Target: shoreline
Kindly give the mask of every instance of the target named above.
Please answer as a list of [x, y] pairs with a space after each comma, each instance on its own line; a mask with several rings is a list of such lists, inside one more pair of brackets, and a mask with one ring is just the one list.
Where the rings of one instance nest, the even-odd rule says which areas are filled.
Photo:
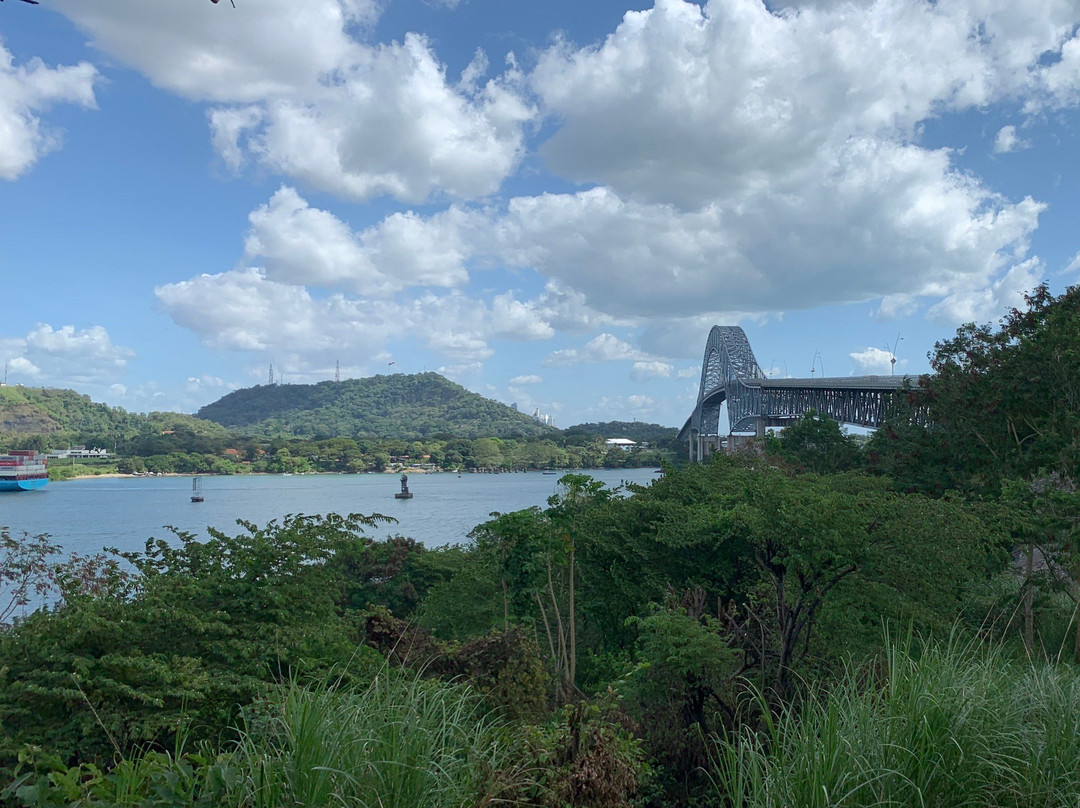
[[[266, 477], [285, 476], [275, 472], [247, 472], [239, 474], [193, 473], [167, 472], [150, 474], [131, 474], [115, 472], [76, 475], [57, 480], [49, 480], [50, 484], [58, 484], [69, 481], [92, 479], [143, 478], [238, 477], [251, 476]], [[455, 470], [441, 470], [407, 469], [388, 469], [381, 472], [358, 472], [354, 475], [367, 474], [401, 475], [454, 474], [459, 472]], [[344, 472], [313, 471], [296, 474], [291, 476], [350, 476]], [[554, 470], [559, 475], [601, 470], [605, 467], [596, 467], [587, 469], [560, 469]], [[548, 474], [553, 470], [547, 469], [530, 469], [523, 471], [511, 471], [499, 472], [504, 474], [525, 473], [541, 473]], [[650, 466], [633, 467], [634, 468], [654, 468]], [[476, 473], [465, 469], [464, 473]]]
[[[50, 480], [50, 484], [61, 483], [76, 480], [93, 479], [138, 478], [169, 478], [216, 477], [242, 477], [247, 476], [270, 477], [286, 476], [277, 472], [246, 472], [235, 474], [222, 474], [210, 472], [190, 473], [185, 472], [131, 473], [108, 472], [97, 474], [84, 474], [76, 475], [57, 480]], [[403, 469], [387, 469], [381, 472], [357, 472], [353, 475], [372, 474], [399, 475], [403, 473], [410, 475], [422, 475], [442, 473], [454, 474], [457, 470], [431, 470], [416, 468], [405, 468]], [[345, 472], [311, 471], [291, 474], [290, 476], [350, 476]], [[569, 469], [563, 473], [570, 473]]]

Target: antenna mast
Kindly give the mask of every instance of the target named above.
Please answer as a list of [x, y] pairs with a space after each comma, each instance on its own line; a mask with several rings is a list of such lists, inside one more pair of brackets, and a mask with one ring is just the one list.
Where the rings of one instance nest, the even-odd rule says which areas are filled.
[[336, 360], [335, 367], [335, 382], [341, 382], [340, 369], [340, 362]]
[[268, 382], [269, 387], [274, 385], [274, 375], [272, 362], [269, 367]]

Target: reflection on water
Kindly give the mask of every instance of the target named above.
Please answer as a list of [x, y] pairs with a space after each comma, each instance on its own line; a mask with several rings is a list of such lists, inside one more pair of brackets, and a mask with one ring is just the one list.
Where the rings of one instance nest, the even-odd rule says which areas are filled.
[[[446, 473], [409, 476], [409, 489], [416, 495], [410, 501], [393, 498], [400, 487], [396, 474], [203, 477], [204, 503], [191, 503], [191, 477], [89, 479], [52, 483], [40, 491], [0, 494], [0, 525], [7, 525], [13, 533], [48, 533], [69, 552], [94, 553], [107, 546], [140, 551], [149, 537], [170, 538], [166, 524], [204, 537], [207, 524], [231, 533], [237, 519], [263, 524], [287, 514], [378, 513], [396, 518], [399, 522], [368, 531], [371, 536], [407, 535], [429, 546], [462, 543], [470, 530], [495, 511], [506, 512], [533, 506], [543, 506], [558, 484], [559, 476], [533, 472], [491, 475]], [[585, 472], [612, 487], [624, 481], [647, 484], [657, 477], [652, 469], [616, 469]]]

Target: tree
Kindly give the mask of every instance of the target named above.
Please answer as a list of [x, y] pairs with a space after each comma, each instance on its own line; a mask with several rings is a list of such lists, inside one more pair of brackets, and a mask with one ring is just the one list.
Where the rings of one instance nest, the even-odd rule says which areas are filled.
[[[911, 424], [911, 410], [886, 426], [872, 448], [889, 465], [897, 465], [896, 458], [915, 449], [934, 461], [904, 468], [920, 491], [952, 486], [971, 494], [997, 496], [1005, 480], [1032, 479], [1042, 474], [1056, 473], [1075, 479], [1080, 478], [1080, 287], [1072, 287], [1056, 298], [1044, 284], [1026, 297], [1026, 310], [1010, 310], [996, 330], [989, 325], [964, 324], [952, 339], [937, 343], [930, 362], [935, 374], [921, 379], [919, 387], [911, 392], [911, 406], [923, 412], [931, 426], [924, 428]], [[949, 471], [944, 480], [938, 477], [941, 466]], [[932, 479], [919, 478], [920, 471]]]
[[[1013, 537], [1023, 549], [1024, 564], [1022, 589], [1024, 646], [1029, 655], [1035, 651], [1035, 594], [1040, 585], [1048, 589], [1060, 589], [1063, 582], [1066, 593], [1076, 605], [1070, 622], [1076, 626], [1073, 642], [1073, 660], [1080, 664], [1080, 621], [1076, 618], [1080, 610], [1080, 493], [1072, 480], [1054, 473], [1031, 481], [1011, 481], [1005, 485], [1002, 497], [1005, 517], [1011, 528]], [[1036, 556], [1043, 562], [1036, 571]]]
[[542, 627], [550, 662], [558, 687], [559, 698], [567, 700], [577, 693], [578, 629], [579, 620], [577, 555], [579, 544], [590, 533], [582, 528], [586, 516], [610, 500], [612, 493], [601, 483], [586, 475], [568, 474], [560, 479], [558, 492], [549, 498], [547, 509], [531, 508], [507, 514], [492, 514], [495, 518], [477, 527], [472, 534], [478, 552], [496, 572], [502, 594], [504, 631], [513, 621], [530, 620]]
[[12, 537], [8, 528], [0, 526], [0, 630], [8, 626], [21, 609], [28, 606], [36, 608], [52, 594], [55, 582], [53, 557], [61, 553], [61, 548], [52, 541], [47, 534], [32, 536], [28, 534]]
[[[728, 644], [729, 638], [719, 620], [705, 613], [704, 592], [698, 589], [687, 592], [681, 604], [670, 596], [664, 605], [650, 604], [645, 616], [628, 618], [627, 623], [638, 632], [634, 648], [635, 664], [619, 687], [625, 694], [634, 717], [641, 723], [652, 761], [659, 762], [667, 771], [703, 774], [709, 763], [709, 737], [720, 734], [722, 725], [715, 719], [729, 709], [730, 692], [740, 666], [739, 652]], [[680, 803], [688, 803], [689, 794], [684, 792]]]
[[498, 468], [502, 466], [504, 461], [499, 441], [491, 438], [480, 438], [473, 441], [471, 447], [471, 466], [477, 468]]
[[[580, 582], [591, 599], [581, 607], [592, 638], [599, 634], [608, 645], [633, 641], [619, 632], [617, 621], [644, 613], [649, 602], [663, 602], [667, 593], [700, 588], [711, 613], [723, 621], [731, 636], [731, 644], [743, 651], [744, 673], [756, 675], [780, 697], [789, 694], [795, 673], [808, 655], [843, 654], [848, 642], [843, 628], [879, 631], [879, 620], [907, 612], [921, 626], [946, 624], [957, 612], [957, 592], [984, 568], [987, 530], [959, 504], [891, 493], [887, 482], [859, 475], [791, 476], [757, 458], [717, 455], [710, 463], [669, 470], [648, 488], [632, 487], [632, 497], [614, 499], [579, 521]], [[822, 619], [830, 623], [829, 643], [819, 640]], [[859, 593], [873, 594], [871, 603], [863, 606]]]
[[[1025, 571], [1022, 592], [1024, 608], [1024, 641], [1029, 650], [1034, 646], [1033, 605], [1036, 584], [1032, 574], [1037, 547], [1049, 551], [1050, 563], [1075, 571], [1071, 589], [1080, 593], [1080, 567], [1072, 557], [1072, 543], [1061, 541], [1062, 524], [1048, 522], [1048, 490], [1068, 491], [1080, 477], [1080, 287], [1073, 286], [1055, 298], [1044, 284], [1027, 296], [1025, 310], [1012, 309], [996, 327], [969, 323], [959, 328], [955, 337], [937, 344], [930, 362], [935, 374], [921, 379], [919, 387], [911, 392], [909, 406], [871, 441], [872, 457], [904, 488], [940, 494], [952, 487], [973, 498], [1002, 499], [1010, 513], [1016, 543], [1024, 549]], [[920, 412], [929, 426], [920, 426], [912, 416]]]
[[851, 437], [843, 432], [838, 422], [810, 411], [780, 432], [777, 445], [777, 454], [810, 472], [820, 474], [828, 474], [857, 469], [861, 463], [859, 448]]

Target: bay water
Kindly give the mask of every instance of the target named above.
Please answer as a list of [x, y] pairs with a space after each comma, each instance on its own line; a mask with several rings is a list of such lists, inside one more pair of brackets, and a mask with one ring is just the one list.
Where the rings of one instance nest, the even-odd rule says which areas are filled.
[[[397, 522], [364, 531], [375, 539], [397, 534], [408, 536], [430, 547], [464, 543], [473, 527], [489, 519], [492, 512], [507, 512], [544, 504], [556, 490], [561, 475], [536, 471], [498, 474], [442, 473], [409, 475], [409, 487], [414, 497], [408, 500], [394, 499], [400, 487], [398, 474], [341, 474], [204, 476], [200, 481], [205, 502], [191, 503], [191, 477], [142, 477], [92, 478], [51, 483], [39, 491], [0, 493], [0, 525], [8, 527], [13, 535], [46, 533], [67, 552], [96, 553], [109, 546], [128, 551], [141, 551], [150, 537], [173, 541], [168, 525], [205, 539], [208, 525], [232, 535], [241, 531], [235, 522], [240, 519], [261, 525], [289, 514], [377, 513], [396, 518]], [[589, 470], [584, 472], [612, 488], [624, 482], [647, 484], [656, 479], [655, 468]]]

